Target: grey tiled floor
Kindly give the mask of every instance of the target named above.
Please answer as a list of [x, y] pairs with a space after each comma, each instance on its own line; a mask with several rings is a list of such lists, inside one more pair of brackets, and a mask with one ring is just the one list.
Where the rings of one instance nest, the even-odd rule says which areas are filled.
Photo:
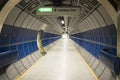
[[74, 48], [72, 44], [71, 44], [69, 39], [62, 39], [60, 40], [59, 40], [57, 44], [46, 54], [43, 58], [32, 67], [32, 69], [22, 76], [20, 80], [96, 80], [94, 76], [91, 73], [82, 60], [79, 55], [77, 50]]

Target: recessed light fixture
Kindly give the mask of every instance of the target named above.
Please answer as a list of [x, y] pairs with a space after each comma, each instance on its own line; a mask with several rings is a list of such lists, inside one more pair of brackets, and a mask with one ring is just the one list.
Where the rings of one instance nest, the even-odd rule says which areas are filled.
[[61, 23], [64, 24], [65, 23], [64, 20], [61, 20]]

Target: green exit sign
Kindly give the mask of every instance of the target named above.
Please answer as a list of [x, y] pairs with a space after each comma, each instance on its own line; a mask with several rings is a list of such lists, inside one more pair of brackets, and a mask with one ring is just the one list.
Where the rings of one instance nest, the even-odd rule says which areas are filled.
[[54, 10], [52, 8], [44, 7], [46, 8], [41, 7], [43, 8], [38, 8], [38, 12], [52, 12]]
[[50, 15], [54, 16], [52, 15], [57, 16], [63, 16], [70, 15], [79, 16], [80, 14], [80, 7], [39, 7], [39, 5], [36, 9], [36, 15]]

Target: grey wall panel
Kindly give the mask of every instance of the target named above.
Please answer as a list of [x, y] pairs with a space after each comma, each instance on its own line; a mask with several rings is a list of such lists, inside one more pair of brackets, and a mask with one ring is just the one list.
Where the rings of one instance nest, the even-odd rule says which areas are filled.
[[78, 25], [77, 26], [72, 32], [72, 34], [78, 33], [84, 31], [89, 30], [90, 25], [87, 23], [85, 22], [87, 21], [84, 21]]
[[90, 56], [86, 58], [87, 63], [89, 64], [90, 61], [92, 57], [92, 55], [88, 55]]
[[21, 27], [22, 24], [24, 20], [28, 14], [27, 13], [23, 11], [19, 16], [16, 21], [15, 26], [17, 27]]
[[96, 60], [95, 57], [92, 57], [89, 63], [90, 67], [93, 65]]
[[4, 23], [4, 24], [13, 25], [17, 17], [21, 11], [19, 8], [15, 7], [14, 7], [7, 17]]
[[31, 65], [28, 61], [26, 57], [21, 60], [21, 61], [23, 65], [24, 65], [27, 70]]
[[32, 26], [34, 23], [36, 19], [33, 17], [32, 18], [29, 22], [27, 26], [28, 29], [30, 29], [34, 26]]
[[85, 57], [83, 58], [87, 61], [90, 56], [91, 55], [87, 53]]
[[116, 80], [111, 78], [112, 74], [108, 68], [105, 68], [104, 72], [103, 73], [99, 79], [100, 80]]
[[86, 53], [86, 56], [85, 54], [84, 58], [86, 62], [90, 56], [90, 54]]
[[99, 67], [98, 65], [95, 71], [95, 73], [99, 79], [100, 77], [101, 76], [103, 72], [106, 67], [101, 61], [99, 64]]
[[82, 24], [83, 23], [84, 24], [83, 28], [84, 29], [80, 31], [82, 32], [90, 29], [90, 24], [85, 22], [88, 22], [86, 20], [81, 23]]
[[91, 17], [90, 15], [89, 17], [85, 19], [86, 23], [89, 23], [90, 27], [89, 26], [89, 30], [94, 29], [96, 28], [94, 24], [94, 22], [92, 18]]
[[35, 63], [37, 60], [36, 56], [34, 54], [36, 53], [34, 53], [32, 54], [31, 55], [33, 59]]
[[42, 55], [39, 50], [38, 51], [37, 50], [35, 54], [40, 55], [36, 57], [38, 57], [38, 60]]
[[35, 56], [33, 55], [34, 53], [30, 55], [32, 58], [34, 63], [35, 62], [36, 62]]
[[[82, 51], [79, 47], [79, 44], [77, 47], [79, 48], [77, 49], [81, 51], [78, 52], [81, 52], [82, 57], [85, 59], [87, 59], [88, 56], [89, 58], [89, 54], [83, 50]], [[75, 45], [74, 44], [74, 46], [75, 46]], [[83, 54], [82, 52], [83, 51]], [[85, 53], [87, 54], [84, 54]]]
[[41, 57], [38, 56], [38, 54], [37, 50], [34, 54], [37, 60]]
[[42, 55], [40, 52], [40, 51], [37, 52], [39, 59]]
[[38, 20], [36, 18], [34, 22], [32, 25], [31, 29], [37, 30], [37, 28], [39, 24], [40, 23], [42, 23]]
[[86, 31], [90, 29], [92, 29], [91, 25], [88, 21], [87, 19], [82, 22], [83, 24], [84, 22], [85, 27], [82, 27], [85, 29], [81, 30], [81, 32]]
[[106, 25], [103, 19], [99, 13], [97, 12], [99, 11], [94, 11], [93, 14], [96, 18], [96, 19], [99, 23], [99, 27], [104, 27]]
[[97, 9], [101, 15], [101, 17], [102, 15], [107, 25], [113, 24], [113, 22], [107, 11], [108, 10], [104, 10], [106, 9], [102, 6], [101, 6]]
[[[111, 18], [108, 13], [103, 6], [98, 7], [94, 12], [91, 12], [93, 13], [89, 15], [85, 20], [80, 23], [76, 24], [77, 27], [72, 31], [72, 34], [85, 31], [97, 28], [106, 26], [107, 25], [113, 24], [113, 22]], [[84, 27], [81, 25], [85, 24]]]
[[88, 25], [88, 29], [85, 29], [85, 31], [90, 30], [95, 28], [94, 24], [93, 24], [92, 20], [91, 20], [88, 18], [87, 18], [84, 20], [87, 25]]
[[99, 64], [99, 61], [96, 59], [94, 63], [91, 67], [93, 71], [96, 69]]
[[9, 80], [9, 79], [6, 74], [5, 72], [4, 75], [3, 73], [0, 77], [0, 80]]
[[21, 74], [26, 70], [25, 68], [21, 62], [22, 61], [19, 61], [15, 63], [15, 66], [18, 72]]
[[35, 25], [33, 26], [35, 26], [35, 30], [40, 30], [37, 28], [41, 27], [42, 23], [43, 24], [41, 21], [37, 20]]
[[14, 65], [10, 65], [6, 71], [6, 73], [10, 80], [14, 80], [19, 74], [16, 70], [16, 69]]
[[47, 26], [45, 30], [45, 32], [48, 32], [56, 34], [62, 34], [58, 32], [53, 28], [52, 28], [49, 26]]
[[35, 64], [34, 63], [34, 61], [30, 55], [28, 56], [27, 57], [27, 58], [31, 65]]
[[[38, 30], [38, 31], [42, 29], [43, 31], [42, 26], [45, 24], [41, 22], [37, 22], [39, 23], [36, 25], [36, 30]], [[45, 32], [45, 29], [44, 30]]]
[[89, 22], [90, 20], [92, 24], [93, 22], [94, 28], [99, 28], [100, 26], [97, 21], [96, 18], [96, 16], [95, 18], [93, 14], [95, 13], [92, 13], [89, 17]]
[[35, 54], [37, 58], [38, 59], [43, 55], [39, 52], [41, 51], [37, 51]]
[[[0, 74], [0, 80], [15, 80], [17, 78], [24, 72], [29, 68], [30, 68], [30, 66], [34, 64], [39, 58], [40, 60], [41, 55], [42, 56], [40, 52], [38, 51], [36, 51], [34, 52], [26, 57], [25, 57], [22, 59], [14, 63], [7, 67], [5, 73], [4, 72], [1, 76]], [[34, 61], [33, 59], [34, 57]], [[29, 63], [28, 61], [29, 59]], [[31, 58], [31, 56], [32, 56], [32, 57]]]
[[26, 28], [29, 23], [33, 17], [30, 15], [28, 15], [24, 21], [22, 25], [23, 28]]
[[[37, 60], [40, 59], [40, 58], [42, 55], [39, 50], [35, 52], [34, 55]], [[39, 55], [39, 56], [38, 57], [38, 55]]]
[[39, 21], [38, 21], [36, 25], [36, 30], [40, 30], [41, 28], [44, 24], [43, 22]]
[[[83, 57], [86, 62], [88, 62], [89, 65], [99, 79], [100, 80], [115, 80], [115, 78], [114, 74], [110, 71], [108, 67], [104, 66], [106, 65], [104, 64], [98, 60], [87, 51], [81, 47], [79, 46], [77, 45], [79, 44], [77, 44], [71, 40], [71, 44], [72, 42], [73, 44], [78, 51], [79, 51], [82, 56], [85, 56]], [[90, 58], [91, 56], [91, 60]], [[107, 78], [106, 79], [106, 77], [107, 77]]]

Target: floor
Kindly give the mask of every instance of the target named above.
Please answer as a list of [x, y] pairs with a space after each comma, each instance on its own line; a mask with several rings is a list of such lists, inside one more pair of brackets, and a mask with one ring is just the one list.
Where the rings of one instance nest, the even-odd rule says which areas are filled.
[[86, 67], [86, 63], [83, 60], [79, 54], [79, 53], [72, 44], [69, 39], [63, 39], [59, 40], [57, 44], [43, 57], [28, 71], [19, 78], [19, 80], [97, 80], [95, 76], [91, 71], [87, 65]]

